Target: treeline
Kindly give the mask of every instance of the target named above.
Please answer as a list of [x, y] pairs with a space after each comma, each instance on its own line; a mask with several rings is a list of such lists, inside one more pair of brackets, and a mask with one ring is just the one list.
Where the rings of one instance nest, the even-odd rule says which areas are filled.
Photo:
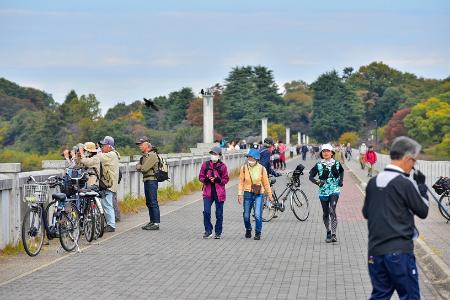
[[[272, 71], [263, 66], [246, 66], [233, 68], [223, 84], [213, 85], [214, 102], [215, 138], [228, 140], [243, 139], [260, 135], [261, 118], [269, 117], [269, 133], [276, 138], [284, 138], [285, 127], [290, 127], [293, 135], [290, 140], [296, 142], [296, 133], [300, 131], [308, 134], [318, 142], [336, 141], [356, 143], [362, 141], [371, 142], [376, 128], [380, 149], [388, 147], [397, 135], [408, 135], [418, 140], [424, 145], [425, 153], [431, 157], [448, 159], [450, 155], [450, 78], [440, 80], [419, 78], [413, 74], [400, 72], [380, 62], [375, 62], [355, 70], [349, 67], [340, 72], [335, 70], [320, 75], [317, 80], [310, 84], [300, 80], [288, 82], [283, 85], [285, 93], [280, 93]], [[0, 161], [14, 160], [13, 153], [31, 153], [53, 157], [58, 156], [61, 147], [70, 147], [79, 142], [96, 141], [106, 135], [113, 135], [120, 151], [125, 154], [133, 154], [138, 151], [132, 144], [137, 136], [148, 135], [161, 152], [177, 152], [186, 151], [202, 139], [202, 100], [188, 87], [152, 99], [159, 111], [146, 107], [142, 101], [136, 101], [130, 104], [118, 103], [102, 116], [99, 103], [94, 94], [80, 95], [71, 90], [61, 104], [54, 101], [50, 94], [31, 88], [24, 88], [3, 78], [0, 81], [0, 144], [3, 149], [0, 153]]]

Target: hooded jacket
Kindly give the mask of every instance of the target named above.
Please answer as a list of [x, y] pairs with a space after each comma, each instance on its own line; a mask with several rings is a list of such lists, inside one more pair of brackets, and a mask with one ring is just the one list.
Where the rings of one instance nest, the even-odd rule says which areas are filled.
[[[203, 183], [203, 197], [209, 200], [213, 200], [214, 188], [218, 199], [220, 202], [224, 202], [226, 199], [226, 193], [225, 186], [229, 181], [229, 177], [227, 168], [225, 164], [219, 160], [218, 162], [214, 163], [210, 160], [203, 163], [200, 170], [199, 175], [199, 181]], [[208, 177], [216, 177], [216, 178], [213, 184]]]

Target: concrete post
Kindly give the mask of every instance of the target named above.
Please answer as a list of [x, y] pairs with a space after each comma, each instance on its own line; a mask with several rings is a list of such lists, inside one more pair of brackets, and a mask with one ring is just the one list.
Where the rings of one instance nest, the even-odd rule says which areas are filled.
[[290, 128], [286, 128], [286, 146], [289, 147], [290, 147]]
[[203, 142], [206, 143], [213, 143], [214, 139], [214, 135], [213, 104], [213, 94], [209, 92], [208, 92], [203, 95]]
[[297, 136], [298, 142], [298, 144], [301, 144], [301, 132], [298, 132]]
[[267, 139], [267, 132], [268, 118], [262, 118], [262, 132], [261, 137], [263, 142], [266, 137]]
[[19, 174], [21, 171], [21, 163], [0, 163], [0, 173], [5, 175], [9, 177], [12, 181], [11, 197], [8, 197], [9, 203], [9, 228], [7, 228], [9, 231], [9, 241], [16, 245], [19, 239], [18, 233], [20, 232], [22, 215], [21, 211], [20, 190]]
[[306, 144], [309, 144], [309, 136], [306, 136]]
[[306, 142], [306, 136], [304, 133], [302, 136], [302, 144], [305, 144]]

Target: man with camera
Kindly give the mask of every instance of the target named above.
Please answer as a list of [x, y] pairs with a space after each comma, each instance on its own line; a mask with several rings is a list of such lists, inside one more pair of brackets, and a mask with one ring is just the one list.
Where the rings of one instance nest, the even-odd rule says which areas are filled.
[[101, 149], [100, 160], [101, 168], [99, 186], [105, 195], [102, 199], [102, 203], [105, 213], [107, 225], [105, 229], [106, 232], [115, 232], [115, 213], [113, 205], [113, 198], [115, 193], [117, 193], [119, 173], [119, 162], [120, 156], [114, 148], [114, 139], [110, 136], [105, 136], [103, 140], [99, 142]]
[[415, 261], [413, 240], [419, 236], [414, 221], [414, 214], [423, 219], [427, 217], [429, 207], [425, 177], [420, 171], [416, 170], [413, 176], [414, 182], [410, 177], [410, 173], [414, 168], [421, 146], [415, 141], [407, 137], [401, 136], [394, 140], [390, 150], [391, 163], [386, 166], [377, 176], [370, 179], [366, 188], [366, 194], [362, 214], [368, 221], [368, 267], [373, 289], [370, 299], [390, 299], [395, 290], [398, 294], [400, 299], [420, 299], [418, 272]]
[[155, 175], [156, 168], [158, 167], [159, 159], [150, 142], [149, 138], [144, 136], [136, 141], [136, 143], [143, 154], [139, 162], [136, 166], [137, 171], [141, 172], [143, 175], [144, 186], [144, 190], [146, 201], [146, 206], [148, 207], [149, 213], [150, 222], [141, 228], [144, 230], [159, 230], [160, 218], [160, 212], [157, 197], [158, 186], [158, 182]]

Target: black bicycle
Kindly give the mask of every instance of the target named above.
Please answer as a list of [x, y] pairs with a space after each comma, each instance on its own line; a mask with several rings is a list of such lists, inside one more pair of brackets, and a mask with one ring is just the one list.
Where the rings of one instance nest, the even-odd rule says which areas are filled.
[[66, 251], [73, 251], [78, 245], [78, 241], [80, 233], [79, 228], [79, 216], [77, 208], [71, 203], [67, 201], [67, 196], [63, 193], [55, 193], [51, 195], [51, 202], [50, 199], [50, 188], [55, 188], [62, 185], [62, 179], [53, 175], [43, 182], [37, 182], [31, 175], [23, 188], [23, 200], [27, 203], [29, 207], [24, 216], [22, 223], [22, 242], [26, 253], [30, 256], [35, 256], [39, 254], [42, 248], [45, 234], [49, 240], [59, 237], [61, 245]]
[[438, 205], [439, 210], [441, 214], [449, 223], [450, 219], [450, 178], [446, 177], [440, 177], [434, 185], [432, 186], [436, 193], [441, 196], [438, 200], [431, 191], [429, 191], [433, 198], [434, 198]]
[[[273, 202], [270, 202], [267, 196], [264, 197], [263, 213], [262, 218], [264, 222], [268, 222], [274, 218], [278, 212], [284, 212], [285, 208], [285, 203], [289, 196], [290, 207], [296, 218], [300, 221], [305, 221], [309, 216], [310, 211], [308, 198], [301, 188], [300, 177], [303, 173], [298, 169], [287, 174], [289, 180], [283, 192], [278, 196], [273, 188]], [[271, 187], [276, 183], [276, 179], [271, 177], [270, 181]]]

